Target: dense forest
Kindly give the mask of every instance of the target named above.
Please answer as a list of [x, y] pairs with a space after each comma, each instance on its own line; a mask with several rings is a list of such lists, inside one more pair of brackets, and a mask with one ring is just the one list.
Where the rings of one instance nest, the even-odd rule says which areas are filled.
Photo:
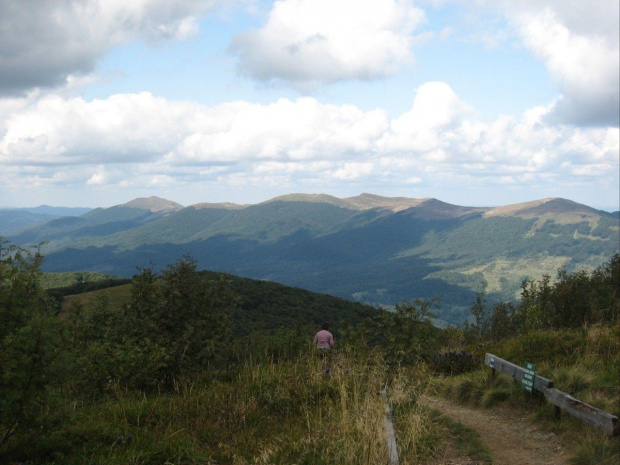
[[[392, 312], [276, 284], [197, 270], [195, 261], [185, 256], [157, 273], [149, 268], [140, 269], [129, 283], [107, 281], [102, 291], [82, 283], [69, 290], [45, 290], [41, 284], [41, 267], [45, 259], [37, 248], [27, 249], [2, 243], [0, 266], [0, 455], [1, 461], [40, 464], [125, 463], [376, 463], [386, 452], [380, 435], [384, 412], [376, 392], [388, 385], [394, 394], [402, 463], [422, 463], [446, 445], [441, 432], [447, 427], [415, 401], [421, 391], [437, 383], [444, 392], [453, 392], [460, 376], [470, 376], [482, 369], [480, 361], [487, 349], [513, 358], [516, 363], [540, 356], [576, 366], [582, 358], [592, 356], [591, 341], [596, 336], [599, 371], [580, 387], [594, 389], [603, 405], [616, 414], [618, 362], [620, 258], [618, 254], [597, 270], [571, 273], [561, 270], [553, 284], [549, 276], [523, 282], [521, 303], [500, 303], [488, 308], [482, 292], [472, 301], [470, 321], [462, 328], [438, 329], [430, 323], [441, 302], [434, 299], [400, 302]], [[325, 360], [315, 356], [310, 341], [322, 321], [332, 322], [338, 348], [331, 363], [332, 373], [325, 371]], [[602, 440], [608, 457], [616, 457], [617, 450]], [[414, 416], [422, 427], [414, 431], [410, 425]], [[509, 386], [502, 391], [504, 400], [511, 397]], [[338, 435], [329, 424], [339, 423]]]

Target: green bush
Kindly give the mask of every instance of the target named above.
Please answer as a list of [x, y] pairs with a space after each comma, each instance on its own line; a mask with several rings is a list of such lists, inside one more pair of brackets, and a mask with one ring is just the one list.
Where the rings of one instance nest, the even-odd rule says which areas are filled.
[[56, 418], [56, 400], [52, 388], [63, 376], [65, 359], [61, 356], [63, 340], [63, 327], [54, 316], [55, 304], [49, 300], [39, 286], [38, 279], [43, 259], [38, 250], [30, 251], [15, 247], [2, 247], [6, 243], [0, 242], [0, 449], [16, 434], [25, 431], [37, 437], [46, 433]]
[[491, 351], [497, 355], [518, 365], [523, 366], [526, 362], [539, 363], [544, 361], [550, 364], [562, 364], [582, 355], [585, 350], [587, 339], [587, 333], [583, 330], [536, 330], [517, 337], [506, 340], [492, 347]]

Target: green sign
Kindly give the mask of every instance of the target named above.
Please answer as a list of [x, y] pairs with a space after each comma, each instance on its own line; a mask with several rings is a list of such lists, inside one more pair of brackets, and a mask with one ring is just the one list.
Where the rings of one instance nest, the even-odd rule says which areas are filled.
[[536, 365], [529, 362], [525, 364], [523, 377], [522, 382], [523, 389], [531, 393], [533, 389], [536, 367]]

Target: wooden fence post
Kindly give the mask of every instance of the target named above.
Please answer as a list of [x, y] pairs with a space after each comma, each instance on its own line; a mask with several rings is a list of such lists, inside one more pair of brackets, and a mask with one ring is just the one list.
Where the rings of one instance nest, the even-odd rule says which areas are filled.
[[384, 385], [381, 392], [381, 396], [384, 402], [386, 415], [385, 424], [386, 436], [387, 444], [389, 455], [389, 465], [399, 465], [399, 459], [392, 420], [392, 409], [387, 399], [386, 387]]

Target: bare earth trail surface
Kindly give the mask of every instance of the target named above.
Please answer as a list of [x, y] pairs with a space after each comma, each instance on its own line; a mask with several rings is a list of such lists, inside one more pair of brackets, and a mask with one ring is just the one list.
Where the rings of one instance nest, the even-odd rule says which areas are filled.
[[[553, 433], [541, 431], [530, 420], [527, 413], [504, 406], [498, 406], [486, 409], [464, 406], [445, 399], [426, 397], [422, 401], [428, 406], [434, 408], [451, 419], [477, 431], [485, 444], [491, 451], [494, 465], [561, 465], [568, 464], [568, 460], [571, 454], [571, 446], [563, 439]], [[463, 465], [477, 463], [466, 459], [462, 460], [455, 458], [447, 462], [456, 465]]]

